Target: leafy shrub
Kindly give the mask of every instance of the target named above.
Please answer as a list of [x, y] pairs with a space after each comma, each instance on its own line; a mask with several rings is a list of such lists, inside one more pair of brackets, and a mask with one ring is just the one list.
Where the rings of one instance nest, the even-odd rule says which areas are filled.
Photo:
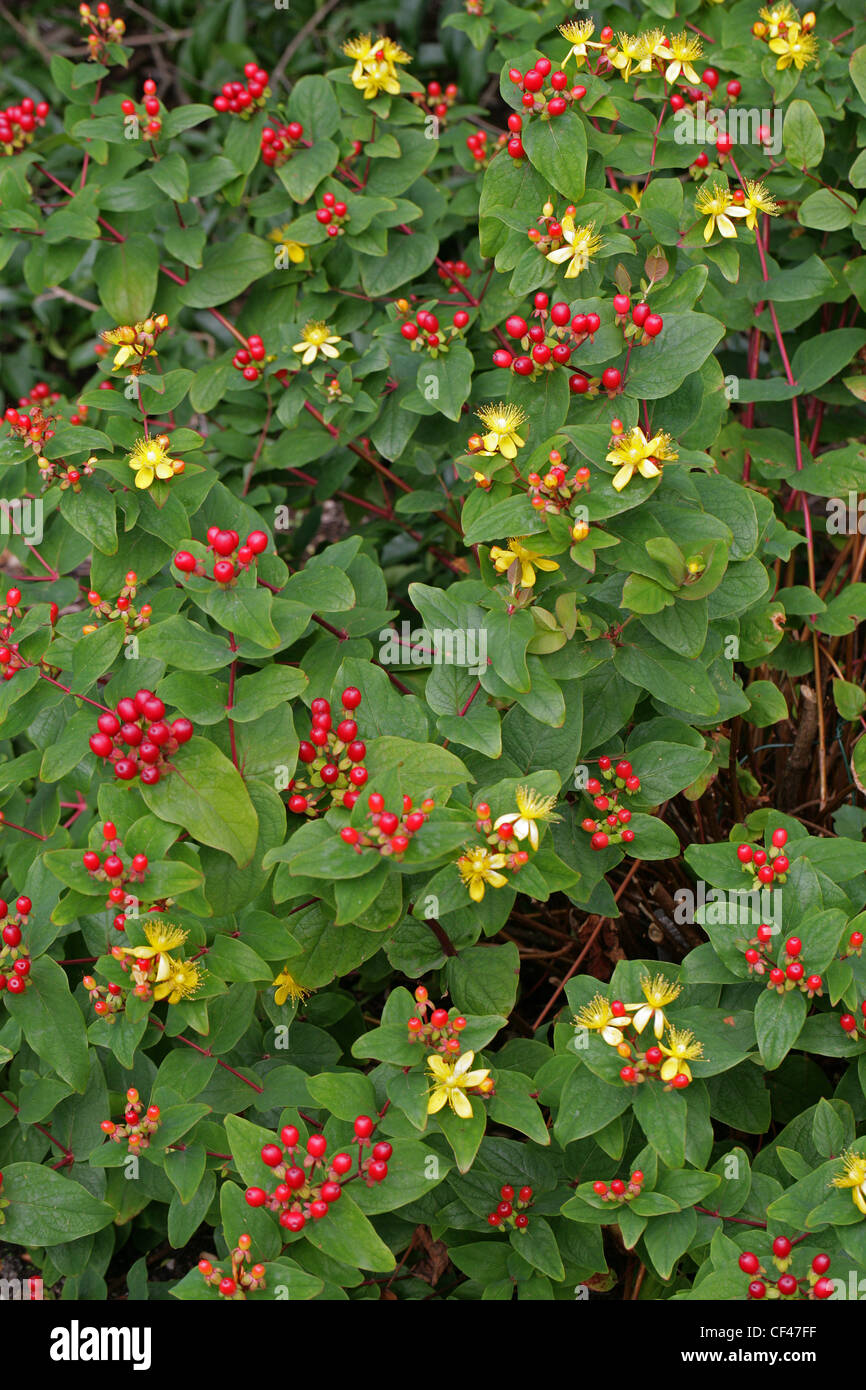
[[[160, 0], [121, 19], [103, 4], [65, 17], [40, 4], [6, 53], [0, 165], [4, 420], [0, 450], [5, 582], [0, 655], [3, 942], [0, 961], [2, 1231], [66, 1297], [100, 1300], [119, 1282], [133, 1299], [419, 1298], [840, 1298], [866, 1270], [865, 740], [863, 670], [866, 345], [866, 26], [857, 0], [802, 16], [790, 5], [651, 1], [593, 17], [560, 4], [473, 0], [440, 14], [370, 5], [298, 12], [232, 0], [206, 7]], [[165, 1252], [185, 1252], [179, 1278], [158, 1279]]]

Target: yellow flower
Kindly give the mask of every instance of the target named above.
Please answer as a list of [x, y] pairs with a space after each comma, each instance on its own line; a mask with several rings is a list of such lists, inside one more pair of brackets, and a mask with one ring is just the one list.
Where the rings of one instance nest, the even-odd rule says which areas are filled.
[[389, 38], [372, 40], [366, 33], [349, 40], [343, 45], [343, 53], [356, 61], [350, 78], [353, 84], [369, 101], [383, 91], [396, 96], [401, 88], [395, 64], [407, 64], [411, 57]]
[[569, 261], [564, 278], [574, 278], [589, 266], [590, 261], [604, 245], [602, 239], [595, 234], [594, 224], [575, 226], [573, 214], [566, 213], [561, 220], [562, 233], [565, 244], [546, 254], [546, 259], [552, 263], [557, 265]]
[[558, 563], [531, 550], [522, 544], [522, 538], [513, 538], [508, 541], [508, 548], [495, 546], [491, 547], [490, 556], [498, 573], [507, 573], [512, 583], [516, 583], [519, 565], [520, 584], [525, 588], [533, 588], [536, 577], [536, 570], [551, 572], [559, 568]]
[[574, 1018], [574, 1024], [578, 1028], [599, 1032], [603, 1041], [617, 1048], [622, 1041], [621, 1030], [627, 1027], [632, 1021], [627, 1013], [614, 1017], [609, 1001], [602, 994], [597, 994], [590, 1002], [581, 1008]]
[[732, 217], [743, 217], [747, 215], [746, 207], [736, 207], [728, 190], [722, 184], [713, 183], [702, 186], [698, 191], [695, 200], [695, 211], [700, 216], [706, 216], [708, 220], [704, 230], [704, 240], [709, 241], [716, 230], [725, 238], [736, 238], [736, 229], [730, 219]]
[[435, 1114], [447, 1104], [461, 1119], [473, 1118], [473, 1108], [465, 1091], [485, 1085], [489, 1076], [489, 1069], [470, 1071], [475, 1056], [473, 1052], [466, 1052], [453, 1062], [438, 1055], [431, 1055], [428, 1059], [428, 1070], [433, 1082], [428, 1103], [428, 1114]]
[[154, 919], [144, 924], [143, 929], [148, 945], [142, 946], [121, 948], [124, 954], [131, 955], [138, 959], [146, 959], [175, 950], [184, 943], [188, 936], [187, 931], [161, 919]]
[[603, 44], [589, 42], [595, 30], [595, 26], [593, 20], [573, 20], [559, 26], [559, 33], [572, 45], [562, 63], [563, 69], [571, 56], [575, 58], [576, 66], [579, 70], [587, 60], [588, 56], [587, 50], [591, 48], [603, 48]]
[[641, 1033], [652, 1019], [655, 1037], [660, 1039], [667, 1023], [664, 1008], [678, 998], [683, 987], [676, 983], [672, 983], [659, 973], [652, 977], [647, 974], [642, 977], [640, 983], [645, 1002], [625, 1005], [629, 1009], [636, 1010], [633, 1021], [636, 1032]]
[[497, 871], [506, 865], [507, 859], [504, 854], [493, 853], [486, 847], [471, 848], [467, 847], [464, 854], [456, 861], [457, 869], [464, 884], [468, 887], [469, 895], [474, 902], [482, 902], [487, 884], [495, 888], [503, 886], [507, 883], [507, 878]]
[[624, 81], [628, 82], [633, 66], [637, 64], [640, 69], [646, 60], [645, 44], [642, 36], [631, 36], [621, 31], [617, 36], [617, 46], [610, 47], [607, 51], [607, 56], [612, 65], [619, 71]]
[[491, 455], [498, 452], [507, 459], [513, 459], [516, 455], [518, 448], [523, 447], [525, 440], [518, 432], [527, 418], [525, 412], [518, 406], [501, 404], [482, 407], [476, 413], [487, 431], [483, 437], [484, 449], [477, 452]]
[[625, 187], [621, 191], [631, 197], [634, 202], [636, 207], [640, 207], [643, 191], [638, 184], [633, 182]]
[[665, 76], [668, 83], [673, 83], [681, 74], [690, 82], [698, 86], [700, 79], [692, 63], [702, 55], [702, 45], [699, 39], [688, 35], [684, 29], [682, 32], [670, 38], [670, 52], [671, 60], [666, 69]]
[[767, 32], [770, 38], [776, 38], [779, 34], [782, 27], [793, 24], [799, 26], [800, 16], [795, 7], [786, 0], [781, 2], [771, 7], [763, 7], [760, 11], [760, 16], [767, 26]]
[[615, 443], [606, 457], [607, 461], [618, 466], [618, 471], [612, 481], [613, 488], [618, 491], [623, 490], [637, 470], [645, 478], [659, 477], [661, 473], [660, 464], [667, 460], [676, 460], [679, 456], [671, 447], [672, 442], [669, 435], [660, 432], [648, 440], [639, 426], [635, 426]]
[[647, 72], [652, 70], [654, 57], [666, 62], [669, 56], [669, 46], [664, 33], [661, 29], [656, 28], [648, 31], [639, 36], [639, 41], [643, 47], [643, 56], [638, 65], [638, 71]]
[[203, 972], [197, 964], [189, 961], [175, 961], [166, 956], [168, 968], [162, 981], [156, 984], [154, 991], [154, 1000], [167, 999], [169, 1004], [176, 1004], [196, 993], [203, 981]]
[[298, 983], [285, 966], [278, 974], [273, 983], [275, 987], [275, 1002], [278, 1006], [282, 1006], [288, 998], [293, 1005], [302, 1002], [309, 997], [310, 991]]
[[842, 1175], [832, 1180], [832, 1185], [841, 1189], [851, 1189], [852, 1199], [860, 1212], [866, 1215], [866, 1157], [847, 1149], [840, 1157], [844, 1167], [844, 1171]]
[[330, 334], [327, 324], [323, 321], [310, 320], [304, 327], [301, 335], [302, 341], [292, 347], [294, 352], [302, 354], [302, 365], [307, 366], [312, 364], [320, 353], [325, 357], [333, 359], [340, 356], [339, 350], [335, 345], [344, 341], [337, 335]]
[[696, 1039], [692, 1030], [669, 1027], [667, 1043], [661, 1045], [660, 1049], [666, 1059], [661, 1066], [660, 1073], [662, 1080], [669, 1082], [677, 1075], [684, 1075], [691, 1080], [692, 1075], [688, 1062], [703, 1056], [703, 1044]]
[[183, 471], [183, 463], [168, 456], [169, 438], [162, 435], [154, 438], [138, 440], [128, 458], [129, 467], [135, 471], [135, 488], [144, 489], [149, 488], [155, 478], [166, 480]]
[[801, 72], [808, 64], [815, 62], [818, 48], [817, 39], [810, 33], [802, 32], [797, 25], [790, 25], [785, 36], [771, 39], [768, 46], [772, 52], [778, 55], [777, 70], [784, 70], [792, 64]]
[[515, 793], [519, 816], [516, 820], [513, 812], [500, 816], [493, 825], [496, 830], [503, 824], [512, 824], [514, 838], [519, 841], [528, 837], [533, 850], [538, 850], [539, 838], [537, 821], [547, 822], [558, 821], [562, 818], [551, 813], [557, 799], [555, 795], [545, 797], [541, 796], [532, 789], [521, 785]]
[[268, 234], [268, 239], [276, 243], [280, 251], [284, 251], [293, 264], [301, 264], [306, 256], [306, 248], [300, 243], [290, 239], [286, 235], [287, 227], [273, 229]]
[[756, 230], [758, 216], [761, 212], [771, 216], [779, 215], [779, 207], [775, 202], [762, 182], [746, 179], [746, 196], [744, 204], [747, 213], [745, 223], [750, 230]]

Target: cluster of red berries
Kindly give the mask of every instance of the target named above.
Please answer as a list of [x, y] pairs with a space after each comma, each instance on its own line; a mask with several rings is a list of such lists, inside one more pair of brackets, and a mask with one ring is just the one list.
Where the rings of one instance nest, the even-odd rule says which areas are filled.
[[787, 1237], [779, 1236], [773, 1241], [772, 1249], [773, 1262], [781, 1275], [772, 1285], [765, 1282], [767, 1273], [756, 1254], [748, 1251], [741, 1255], [738, 1262], [741, 1270], [749, 1276], [762, 1275], [764, 1278], [753, 1278], [748, 1287], [747, 1296], [751, 1300], [775, 1299], [781, 1297], [786, 1299], [797, 1298], [801, 1301], [829, 1299], [834, 1291], [834, 1281], [826, 1276], [831, 1264], [830, 1258], [825, 1252], [815, 1256], [807, 1273], [799, 1278], [787, 1272], [791, 1262], [792, 1243]]
[[103, 825], [103, 852], [109, 850], [104, 859], [94, 850], [86, 850], [83, 855], [83, 866], [93, 880], [109, 884], [107, 907], [117, 913], [113, 924], [117, 930], [125, 930], [126, 918], [123, 912], [117, 910], [126, 904], [128, 896], [123, 885], [130, 883], [142, 883], [147, 873], [149, 862], [147, 856], [141, 853], [133, 855], [129, 865], [125, 865], [117, 853], [123, 842], [118, 839], [115, 824], [106, 821]]
[[[637, 1055], [619, 1070], [620, 1079], [627, 1085], [638, 1085], [650, 1080], [661, 1080], [658, 1070], [663, 1063], [664, 1057], [660, 1047], [654, 1043], [641, 1055]], [[685, 1090], [691, 1083], [692, 1078], [689, 1071], [677, 1071], [670, 1080], [663, 1086], [663, 1090]], [[623, 1015], [626, 1011], [622, 1001], [613, 1001], [611, 1008], [615, 1017]], [[624, 1041], [617, 1049], [621, 1052], [629, 1046]]]
[[799, 937], [791, 937], [785, 944], [785, 967], [772, 965], [768, 953], [769, 943], [775, 933], [773, 928], [763, 923], [758, 928], [756, 936], [744, 952], [750, 973], [760, 975], [768, 974], [767, 988], [782, 994], [798, 988], [810, 999], [823, 994], [823, 984], [821, 976], [817, 974], [806, 975], [804, 965], [801, 959], [802, 943]]
[[640, 1195], [645, 1178], [642, 1170], [635, 1170], [627, 1181], [620, 1179], [614, 1179], [608, 1184], [603, 1181], [599, 1180], [593, 1182], [593, 1190], [596, 1196], [600, 1197], [604, 1202], [616, 1202], [622, 1204], [630, 1201], [636, 1196]]
[[429, 1020], [426, 1015], [429, 1001], [428, 990], [423, 986], [418, 986], [413, 994], [418, 1007], [417, 1015], [410, 1017], [407, 1024], [409, 1042], [419, 1042], [424, 1048], [444, 1054], [459, 1054], [462, 1050], [460, 1035], [467, 1025], [467, 1019], [458, 1013], [452, 1018], [449, 1011], [441, 1007], [436, 1008], [432, 1007]]
[[[569, 471], [563, 466], [562, 455], [554, 448], [549, 454], [550, 469], [543, 475], [530, 471], [527, 479], [529, 486], [528, 494], [531, 504], [536, 510], [554, 514], [558, 514], [566, 510], [577, 495], [583, 491], [590, 492], [590, 469], [586, 466], [578, 467], [570, 480], [567, 475]], [[575, 529], [582, 528], [579, 536], [572, 533], [575, 539], [584, 539], [589, 530], [586, 522], [578, 522]]]
[[437, 118], [443, 120], [458, 97], [458, 86], [452, 82], [443, 87], [436, 79], [427, 83], [426, 92], [419, 91], [411, 93], [411, 99], [418, 104], [427, 104]]
[[[213, 579], [222, 586], [232, 585], [239, 570], [247, 569], [267, 549], [268, 537], [263, 531], [252, 531], [241, 546], [239, 534], [233, 530], [224, 530], [216, 526], [210, 526], [207, 532], [207, 547], [217, 557], [213, 564]], [[176, 553], [173, 563], [182, 573], [207, 576], [207, 564], [185, 549]]]
[[260, 67], [254, 62], [247, 62], [244, 67], [246, 82], [234, 81], [225, 83], [213, 101], [216, 112], [238, 114], [248, 120], [256, 110], [265, 106], [267, 98], [270, 94], [268, 72]]
[[[840, 1016], [840, 1024], [844, 1032], [850, 1035], [855, 1035], [858, 1031], [858, 1019], [852, 1014], [846, 1013]], [[866, 999], [861, 1004], [860, 1009], [862, 1017], [862, 1025], [866, 1034]], [[854, 936], [858, 937], [862, 946], [862, 933], [857, 932], [852, 935], [852, 941]]]
[[53, 405], [61, 399], [60, 393], [54, 391], [44, 382], [38, 382], [31, 389], [28, 395], [19, 397], [17, 404], [19, 408], [27, 409], [32, 405], [41, 405], [42, 401]]
[[631, 810], [618, 804], [621, 795], [635, 795], [640, 789], [640, 780], [633, 772], [631, 763], [623, 758], [614, 765], [611, 757], [604, 755], [598, 759], [599, 769], [607, 788], [596, 778], [587, 779], [586, 791], [593, 799], [593, 805], [597, 811], [605, 813], [606, 830], [602, 829], [599, 821], [587, 816], [582, 822], [582, 829], [591, 836], [590, 844], [593, 850], [599, 851], [621, 842], [630, 843], [635, 839], [635, 833], [629, 826], [632, 816]]
[[226, 1275], [221, 1267], [215, 1268], [210, 1260], [203, 1256], [196, 1267], [204, 1277], [206, 1283], [216, 1288], [221, 1296], [228, 1299], [241, 1300], [245, 1299], [247, 1294], [265, 1287], [265, 1266], [257, 1262], [247, 1269], [252, 1241], [249, 1233], [241, 1233], [238, 1238], [238, 1245], [231, 1253], [231, 1275]]
[[80, 3], [79, 8], [80, 22], [91, 31], [88, 38], [89, 56], [93, 61], [100, 61], [107, 56], [107, 45], [112, 42], [119, 42], [126, 30], [125, 22], [120, 18], [112, 18], [110, 5], [104, 0], [100, 0], [93, 11], [87, 3]]
[[103, 1121], [100, 1126], [101, 1130], [112, 1142], [119, 1143], [126, 1141], [129, 1152], [135, 1153], [148, 1148], [150, 1144], [150, 1136], [159, 1128], [161, 1114], [159, 1106], [151, 1105], [144, 1109], [138, 1090], [133, 1087], [127, 1090], [123, 1124], [117, 1124], [110, 1120]]
[[529, 1223], [525, 1210], [531, 1203], [533, 1189], [529, 1186], [523, 1186], [515, 1193], [514, 1185], [506, 1184], [500, 1188], [500, 1200], [495, 1209], [487, 1214], [487, 1222], [489, 1226], [506, 1230], [510, 1227], [521, 1231], [526, 1229]]
[[506, 135], [500, 135], [494, 144], [492, 149], [488, 149], [488, 133], [483, 129], [475, 132], [466, 137], [466, 145], [475, 162], [476, 168], [480, 168], [486, 165], [489, 161], [506, 143]]
[[780, 827], [772, 832], [770, 852], [742, 843], [737, 848], [737, 855], [744, 873], [748, 874], [760, 884], [766, 887], [775, 882], [784, 883], [787, 872], [790, 866], [787, 856], [782, 852], [788, 840], [788, 832]]
[[[117, 1014], [124, 1010], [125, 1000], [122, 987], [113, 981], [100, 986], [92, 975], [83, 975], [82, 984], [87, 993], [96, 1015], [111, 1024], [115, 1022]], [[115, 918], [115, 928], [118, 924], [118, 918]], [[125, 925], [125, 916], [121, 919]]]
[[247, 346], [236, 351], [232, 359], [232, 364], [235, 369], [241, 372], [245, 380], [255, 382], [260, 377], [261, 369], [255, 363], [265, 361], [266, 353], [262, 338], [258, 335], [250, 335], [247, 339]]
[[370, 1142], [375, 1123], [368, 1115], [358, 1115], [354, 1122], [355, 1141], [358, 1145], [357, 1163], [347, 1151], [338, 1153], [326, 1160], [327, 1141], [322, 1134], [311, 1134], [306, 1143], [306, 1154], [300, 1166], [294, 1159], [301, 1140], [296, 1126], [286, 1125], [281, 1129], [280, 1138], [288, 1153], [288, 1162], [282, 1146], [276, 1143], [264, 1144], [260, 1158], [271, 1169], [278, 1180], [273, 1193], [255, 1185], [245, 1191], [246, 1202], [253, 1208], [263, 1207], [278, 1214], [279, 1224], [292, 1233], [302, 1230], [308, 1219], [319, 1220], [327, 1215], [330, 1205], [340, 1199], [343, 1181], [350, 1180], [349, 1175], [362, 1178], [369, 1188], [385, 1180], [388, 1174], [388, 1163], [393, 1151], [391, 1144], [383, 1141], [372, 1144], [370, 1157], [365, 1158], [363, 1150]]
[[422, 309], [418, 311], [414, 321], [410, 319], [402, 323], [400, 331], [404, 339], [410, 343], [412, 351], [421, 350], [425, 347], [431, 357], [436, 358], [441, 352], [447, 352], [450, 342], [459, 336], [469, 323], [469, 313], [464, 309], [455, 310], [449, 336], [448, 330], [440, 331], [440, 321], [434, 313]]
[[276, 127], [267, 126], [262, 130], [260, 151], [262, 160], [268, 167], [279, 167], [289, 159], [294, 149], [303, 138], [304, 129], [300, 122], [293, 121]]
[[[125, 577], [125, 582], [116, 600], [105, 600], [94, 590], [89, 591], [87, 596], [91, 609], [91, 618], [103, 618], [107, 621], [123, 620], [128, 631], [142, 628], [148, 625], [152, 612], [151, 604], [144, 604], [138, 609], [134, 603], [138, 583], [136, 571], [128, 571]], [[98, 624], [91, 622], [83, 627], [82, 631], [86, 635], [98, 629]]]
[[[498, 853], [506, 855], [506, 867], [513, 873], [517, 873], [529, 860], [529, 852], [515, 847], [520, 843], [515, 839], [513, 822], [507, 821], [495, 828], [491, 818], [492, 814], [489, 804], [481, 801], [475, 808], [476, 822], [475, 830], [484, 835], [487, 843]], [[519, 818], [519, 812], [515, 812], [515, 820]]]
[[548, 309], [549, 296], [541, 290], [534, 297], [535, 316], [541, 321], [530, 326], [521, 315], [511, 315], [505, 320], [504, 329], [509, 337], [519, 341], [523, 351], [515, 356], [507, 349], [498, 349], [493, 354], [494, 366], [511, 369], [518, 376], [536, 376], [539, 370], [553, 370], [557, 365], [567, 366], [572, 352], [588, 338], [590, 342], [602, 323], [597, 313], [572, 315], [571, 307], [564, 301], [557, 302]]
[[361, 691], [351, 686], [343, 690], [341, 698], [343, 715], [336, 728], [332, 727], [331, 703], [323, 697], [315, 697], [311, 703], [311, 728], [309, 738], [299, 744], [298, 759], [307, 769], [307, 780], [295, 776], [289, 784], [290, 795], [288, 805], [290, 812], [312, 816], [318, 814], [322, 791], [331, 791], [331, 805], [340, 804], [351, 811], [369, 775], [364, 764], [366, 745], [358, 736], [358, 727], [354, 715], [362, 700]]
[[[612, 300], [617, 324], [624, 327], [624, 338], [636, 340], [639, 345], [645, 345], [660, 334], [664, 325], [662, 316], [651, 312], [650, 307], [644, 300], [632, 305], [629, 296], [624, 293], [617, 293]], [[629, 313], [631, 318], [629, 323]]]
[[55, 433], [53, 425], [58, 416], [46, 414], [41, 405], [35, 405], [28, 411], [21, 412], [14, 407], [7, 407], [4, 412], [3, 419], [10, 427], [12, 433], [23, 443], [29, 443], [36, 454], [40, 455], [43, 442], [52, 439]]
[[[143, 123], [142, 137], [146, 140], [152, 140], [160, 135], [162, 128], [162, 123], [159, 117], [161, 108], [157, 93], [157, 85], [153, 78], [147, 78], [143, 84], [143, 94], [142, 101], [147, 119]], [[136, 102], [129, 98], [121, 100], [121, 110], [125, 117], [134, 116], [139, 120]]]
[[394, 812], [385, 809], [384, 799], [380, 793], [372, 792], [368, 798], [370, 826], [360, 830], [354, 827], [345, 827], [340, 832], [340, 838], [358, 853], [370, 848], [387, 857], [393, 855], [398, 857], [405, 853], [414, 834], [421, 829], [435, 803], [429, 798], [422, 801], [420, 809], [414, 811], [412, 799], [404, 794], [402, 818]]
[[[19, 654], [19, 644], [10, 640], [14, 634], [14, 626], [8, 620], [0, 631], [0, 678], [7, 681], [13, 678], [16, 673], [25, 664]], [[21, 600], [21, 591], [17, 588], [11, 588], [7, 591], [4, 602], [7, 618], [11, 616], [21, 616], [20, 604]]]
[[347, 204], [339, 199], [331, 192], [325, 192], [322, 196], [323, 206], [316, 210], [315, 216], [317, 221], [326, 227], [328, 236], [334, 238], [344, 233], [345, 224], [349, 221]]
[[440, 279], [447, 283], [449, 294], [456, 294], [462, 291], [459, 280], [470, 278], [472, 273], [470, 266], [462, 260], [445, 260], [437, 267], [437, 274]]
[[29, 97], [0, 110], [0, 155], [12, 156], [33, 141], [35, 132], [44, 125], [50, 109], [49, 102], [43, 101], [35, 102]]
[[22, 943], [23, 931], [32, 908], [32, 901], [27, 896], [20, 896], [16, 901], [14, 913], [10, 914], [7, 903], [0, 898], [0, 914], [2, 945], [0, 949], [0, 993], [7, 991], [11, 996], [25, 993], [31, 968], [28, 948]]
[[[516, 68], [509, 69], [509, 80], [523, 91], [522, 104], [527, 113], [539, 114], [543, 120], [554, 119], [564, 114], [572, 102], [579, 102], [586, 94], [586, 87], [581, 84], [571, 86], [566, 72], [560, 69], [552, 71], [552, 62], [543, 56], [525, 74]], [[515, 112], [508, 117], [507, 125], [512, 134], [508, 142], [507, 149], [510, 156], [516, 159], [525, 156], [521, 137], [523, 118]]]
[[141, 689], [132, 697], [124, 697], [117, 704], [116, 713], [106, 709], [97, 719], [98, 731], [89, 738], [90, 749], [96, 756], [111, 761], [118, 780], [129, 781], [139, 776], [144, 785], [155, 785], [171, 767], [168, 759], [193, 736], [193, 724], [184, 717], [176, 717], [171, 724], [165, 721], [165, 705], [152, 691]]

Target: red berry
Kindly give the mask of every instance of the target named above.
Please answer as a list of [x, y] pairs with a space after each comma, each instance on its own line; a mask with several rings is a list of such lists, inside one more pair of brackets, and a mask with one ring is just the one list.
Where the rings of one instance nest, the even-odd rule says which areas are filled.
[[643, 326], [650, 312], [649, 305], [644, 302], [640, 302], [632, 309], [632, 319], [635, 325], [639, 327]]
[[651, 314], [647, 316], [644, 325], [644, 332], [650, 337], [655, 337], [662, 331], [663, 325], [663, 320], [661, 316], [657, 314]]
[[780, 1258], [786, 1258], [790, 1253], [792, 1246], [790, 1240], [782, 1235], [774, 1239], [772, 1246], [773, 1254]]
[[786, 967], [785, 972], [788, 979], [795, 982], [802, 980], [804, 973], [804, 968], [801, 962], [793, 962]]
[[325, 1152], [327, 1147], [327, 1141], [323, 1135], [319, 1134], [313, 1134], [308, 1138], [306, 1147], [309, 1155], [315, 1158], [321, 1158]]
[[624, 294], [616, 294], [613, 299], [613, 306], [617, 315], [625, 315], [628, 311], [630, 307], [630, 300], [628, 296]]
[[762, 1281], [757, 1280], [750, 1283], [748, 1287], [748, 1293], [750, 1298], [755, 1299], [763, 1299], [766, 1294], [766, 1286]]
[[739, 96], [742, 89], [741, 84], [737, 79], [733, 79], [727, 83], [726, 89], [727, 93], [730, 97], [735, 98]]
[[784, 1296], [790, 1296], [796, 1293], [798, 1288], [798, 1281], [792, 1274], [783, 1274], [776, 1283], [780, 1293]]
[[711, 90], [715, 89], [719, 81], [719, 76], [715, 69], [707, 67], [701, 75], [701, 79]]
[[784, 855], [778, 855], [773, 863], [774, 873], [785, 874], [790, 866], [788, 858]]
[[845, 1014], [840, 1017], [840, 1023], [843, 1030], [847, 1032], [855, 1032], [857, 1027], [856, 1018], [850, 1014]]
[[740, 862], [746, 864], [752, 861], [753, 855], [752, 848], [746, 844], [740, 844], [737, 849], [737, 855]]
[[364, 1115], [359, 1115], [354, 1122], [354, 1129], [355, 1135], [359, 1138], [366, 1138], [370, 1136], [374, 1127], [372, 1119], [368, 1116]]
[[186, 743], [192, 736], [194, 731], [192, 723], [187, 718], [177, 718], [171, 726], [171, 731], [174, 738], [178, 743]]
[[607, 1184], [601, 1181], [597, 1181], [593, 1183], [593, 1189], [597, 1196], [602, 1196], [606, 1195], [608, 1191]]
[[267, 1144], [262, 1147], [261, 1154], [262, 1161], [269, 1167], [275, 1167], [283, 1162], [284, 1156], [282, 1149], [275, 1144]]
[[720, 155], [725, 155], [730, 153], [734, 143], [730, 135], [726, 133], [719, 133], [716, 139], [716, 149]]
[[765, 885], [773, 882], [774, 872], [770, 865], [764, 864], [758, 869], [757, 876], [760, 882], [764, 883]]
[[2, 934], [4, 943], [11, 947], [16, 947], [21, 943], [22, 935], [20, 928], [14, 924], [9, 924], [3, 928]]
[[620, 387], [622, 379], [621, 373], [618, 368], [609, 367], [604, 370], [601, 378], [603, 386], [608, 390], [616, 390]]
[[381, 1182], [387, 1177], [388, 1169], [386, 1162], [374, 1160], [369, 1164], [368, 1172], [371, 1179], [376, 1182]]
[[351, 710], [355, 709], [360, 705], [362, 698], [361, 692], [356, 687], [347, 687], [343, 692], [341, 697], [343, 708]]
[[796, 937], [791, 937], [786, 943], [785, 949], [788, 956], [795, 957], [801, 953], [802, 945], [800, 938]]
[[252, 1207], [258, 1207], [263, 1206], [267, 1199], [267, 1195], [265, 1191], [258, 1187], [251, 1187], [246, 1190], [245, 1197], [248, 1204]]
[[825, 1274], [831, 1263], [830, 1258], [826, 1253], [820, 1253], [813, 1258], [811, 1267], [814, 1272], [821, 1275]]

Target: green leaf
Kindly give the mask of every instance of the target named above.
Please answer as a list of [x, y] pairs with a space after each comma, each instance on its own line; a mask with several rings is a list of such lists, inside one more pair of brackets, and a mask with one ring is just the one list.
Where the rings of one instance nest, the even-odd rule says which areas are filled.
[[94, 280], [100, 301], [116, 325], [133, 324], [144, 319], [154, 310], [159, 269], [159, 252], [154, 239], [140, 235], [132, 235], [121, 244], [109, 244], [99, 248], [94, 267]]
[[353, 1200], [349, 1190], [343, 1189], [340, 1200], [330, 1206], [327, 1218], [317, 1222], [309, 1221], [304, 1229], [304, 1235], [311, 1245], [331, 1258], [351, 1267], [378, 1272], [389, 1272], [395, 1267], [396, 1261], [388, 1246], [381, 1241], [374, 1228]]
[[240, 774], [228, 759], [208, 740], [195, 736], [173, 757], [174, 770], [164, 775], [158, 784], [140, 788], [147, 807], [156, 815], [186, 829], [192, 837], [202, 843], [230, 854], [239, 868], [249, 862], [255, 850], [258, 830], [258, 818]]
[[512, 1247], [532, 1266], [555, 1281], [562, 1281], [565, 1277], [565, 1270], [555, 1236], [548, 1222], [542, 1216], [530, 1215], [528, 1225], [521, 1230], [509, 1229], [509, 1240]]
[[533, 166], [551, 186], [574, 203], [578, 203], [584, 192], [584, 178], [587, 160], [587, 142], [583, 119], [575, 112], [568, 111], [556, 119], [545, 121], [531, 121], [525, 126], [521, 136], [526, 153]]
[[240, 294], [251, 284], [273, 270], [273, 247], [261, 238], [242, 231], [229, 241], [218, 244], [206, 255], [204, 267], [191, 275], [186, 286], [177, 289], [183, 303], [193, 308], [206, 308], [224, 303]]
[[682, 1094], [675, 1091], [666, 1091], [658, 1084], [647, 1082], [635, 1088], [634, 1105], [635, 1115], [648, 1141], [655, 1150], [663, 1163], [672, 1168], [681, 1168], [685, 1160], [685, 1151], [687, 1116], [687, 1104]]
[[758, 1044], [762, 1059], [768, 1070], [774, 1070], [779, 1066], [795, 1043], [802, 1029], [808, 1009], [806, 998], [799, 990], [789, 991], [780, 996], [775, 990], [764, 989], [758, 998], [755, 1008], [755, 1025]]
[[99, 1200], [75, 1180], [36, 1163], [20, 1162], [7, 1165], [4, 1170], [3, 1195], [9, 1201], [2, 1230], [3, 1240], [18, 1245], [51, 1247], [75, 1240], [104, 1229], [114, 1220], [115, 1210], [107, 1203]]
[[797, 169], [806, 169], [816, 167], [823, 157], [825, 142], [822, 126], [811, 105], [806, 100], [794, 99], [785, 113], [783, 128], [783, 144], [786, 157]]
[[25, 993], [15, 996], [6, 993], [6, 1005], [13, 1018], [21, 1028], [30, 1047], [65, 1081], [77, 1092], [83, 1092], [87, 1085], [90, 1063], [83, 1015], [78, 1004], [71, 995], [66, 972], [49, 956], [43, 956], [33, 963]]

